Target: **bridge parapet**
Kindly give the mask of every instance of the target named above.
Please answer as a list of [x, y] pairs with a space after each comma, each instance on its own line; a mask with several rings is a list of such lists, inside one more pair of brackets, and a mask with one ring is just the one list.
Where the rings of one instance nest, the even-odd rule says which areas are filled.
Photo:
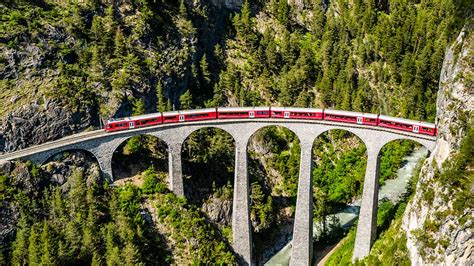
[[252, 244], [250, 220], [250, 189], [248, 177], [247, 148], [249, 140], [258, 130], [268, 126], [283, 126], [295, 133], [300, 141], [301, 148], [300, 167], [294, 228], [293, 247], [291, 265], [309, 265], [312, 257], [312, 161], [312, 149], [314, 140], [323, 133], [330, 130], [339, 129], [348, 131], [360, 138], [367, 148], [367, 164], [360, 215], [353, 258], [362, 258], [368, 255], [375, 236], [378, 190], [378, 174], [379, 166], [378, 157], [382, 147], [393, 140], [402, 139], [407, 139], [420, 143], [432, 152], [437, 138], [408, 132], [402, 132], [378, 127], [323, 121], [291, 120], [287, 119], [239, 119], [237, 120], [215, 120], [195, 122], [188, 122], [180, 124], [168, 124], [111, 133], [98, 131], [80, 134], [23, 150], [0, 155], [0, 161], [22, 159], [42, 164], [57, 153], [72, 150], [86, 150], [95, 156], [105, 177], [113, 180], [112, 163], [113, 154], [121, 144], [131, 137], [139, 135], [152, 135], [162, 140], [168, 145], [169, 159], [169, 177], [170, 189], [179, 196], [184, 196], [181, 155], [182, 146], [187, 137], [197, 130], [210, 127], [222, 129], [231, 135], [235, 142], [235, 169], [232, 223], [234, 244], [234, 249], [240, 259], [241, 264], [252, 264]]

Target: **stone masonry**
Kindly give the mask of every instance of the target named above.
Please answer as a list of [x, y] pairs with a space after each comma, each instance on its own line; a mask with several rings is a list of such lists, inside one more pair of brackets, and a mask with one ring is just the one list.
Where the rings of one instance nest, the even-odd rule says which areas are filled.
[[0, 161], [20, 159], [42, 164], [57, 153], [69, 150], [86, 150], [93, 154], [97, 159], [105, 178], [113, 180], [112, 157], [116, 149], [129, 138], [138, 135], [152, 135], [164, 141], [168, 145], [169, 157], [169, 186], [174, 193], [180, 196], [184, 196], [181, 159], [181, 150], [184, 142], [189, 135], [199, 129], [209, 127], [219, 128], [229, 133], [234, 139], [236, 146], [233, 211], [232, 215], [233, 241], [233, 247], [242, 265], [252, 265], [252, 252], [251, 225], [249, 216], [250, 202], [249, 195], [250, 191], [249, 186], [247, 163], [247, 147], [250, 137], [261, 128], [268, 126], [283, 126], [294, 132], [300, 140], [301, 148], [301, 158], [296, 210], [293, 233], [293, 247], [290, 265], [310, 265], [312, 258], [312, 196], [312, 148], [314, 140], [321, 134], [328, 130], [339, 129], [347, 130], [360, 138], [366, 146], [368, 159], [359, 221], [356, 236], [353, 259], [362, 258], [368, 255], [376, 234], [376, 221], [378, 190], [378, 172], [379, 164], [378, 159], [381, 148], [386, 144], [396, 139], [409, 139], [421, 144], [431, 151], [434, 149], [436, 138], [407, 132], [403, 132], [377, 127], [322, 121], [309, 121], [282, 119], [240, 119], [238, 120], [215, 120], [183, 123], [134, 129], [120, 132], [108, 133], [102, 130], [74, 135], [66, 138], [11, 153], [0, 155]]

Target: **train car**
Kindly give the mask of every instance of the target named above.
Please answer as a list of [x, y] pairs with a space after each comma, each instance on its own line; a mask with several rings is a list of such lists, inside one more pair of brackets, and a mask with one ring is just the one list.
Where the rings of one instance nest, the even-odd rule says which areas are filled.
[[406, 119], [398, 118], [382, 115], [380, 115], [378, 119], [378, 123], [380, 127], [390, 128], [400, 130], [412, 132], [422, 134], [434, 136], [438, 135], [437, 134], [437, 129], [435, 124], [424, 122], [420, 122]]
[[156, 125], [158, 124], [162, 124], [162, 117], [161, 113], [153, 113], [151, 114], [142, 115], [138, 116], [130, 117], [115, 119], [108, 120], [106, 126], [106, 131], [116, 131], [130, 129]]
[[109, 119], [106, 124], [105, 129], [107, 132], [111, 132], [129, 129], [130, 127], [130, 122], [134, 122], [129, 118], [120, 118], [118, 119]]
[[336, 110], [331, 110], [325, 109], [324, 112], [324, 120], [349, 123], [358, 124], [377, 126], [378, 122], [378, 115], [376, 114], [364, 113], [359, 112], [355, 112]]
[[163, 123], [173, 123], [189, 121], [196, 121], [216, 119], [217, 115], [216, 108], [210, 108], [206, 109], [188, 110], [183, 111], [179, 111], [163, 112]]
[[271, 107], [271, 117], [274, 118], [297, 119], [320, 120], [324, 119], [323, 118], [323, 110], [321, 109], [304, 108], [282, 107]]
[[270, 107], [227, 107], [225, 108], [217, 108], [217, 115], [218, 119], [229, 119], [250, 118], [269, 118], [270, 116]]
[[142, 115], [131, 117], [129, 118], [133, 121], [133, 125], [129, 123], [129, 127], [132, 128], [136, 128], [161, 124], [163, 123], [162, 113], [153, 113], [151, 114]]

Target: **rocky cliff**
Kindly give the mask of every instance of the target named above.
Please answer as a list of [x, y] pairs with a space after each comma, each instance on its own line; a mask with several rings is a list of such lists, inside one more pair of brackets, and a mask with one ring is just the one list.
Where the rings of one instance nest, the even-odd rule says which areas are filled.
[[[99, 0], [95, 6], [86, 1], [74, 2], [61, 2], [49, 1], [13, 3], [0, 3], [0, 17], [9, 21], [1, 21], [0, 34], [0, 153], [12, 151], [59, 138], [82, 131], [91, 126], [100, 127], [99, 118], [128, 116], [133, 113], [154, 112], [159, 108], [171, 109], [180, 106], [180, 97], [184, 92], [198, 89], [199, 95], [193, 93], [195, 102], [201, 102], [212, 96], [212, 75], [204, 80], [201, 76], [203, 71], [217, 73], [219, 67], [214, 56], [214, 46], [222, 43], [226, 33], [228, 15], [242, 5], [242, 0], [185, 0], [186, 5], [180, 6], [179, 2], [147, 4], [139, 1], [115, 1], [113, 6]], [[208, 61], [201, 61], [205, 54]]]
[[[440, 86], [437, 102], [437, 119], [439, 131], [436, 149], [426, 161], [422, 168], [415, 195], [404, 215], [402, 228], [406, 231], [408, 248], [413, 265], [437, 264], [450, 265], [472, 265], [474, 261], [473, 251], [474, 239], [472, 234], [474, 211], [472, 200], [473, 196], [473, 186], [472, 159], [467, 158], [467, 163], [458, 163], [459, 159], [466, 151], [472, 155], [472, 142], [468, 143], [470, 137], [469, 132], [473, 122], [472, 118], [474, 106], [474, 67], [474, 36], [471, 32], [472, 27], [464, 29], [446, 53], [440, 78]], [[464, 138], [466, 143], [461, 144]]]

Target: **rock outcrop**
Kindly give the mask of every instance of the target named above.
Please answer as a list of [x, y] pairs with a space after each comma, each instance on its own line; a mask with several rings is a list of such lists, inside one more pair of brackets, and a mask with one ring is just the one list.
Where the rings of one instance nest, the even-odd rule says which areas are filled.
[[216, 197], [211, 197], [204, 203], [202, 207], [202, 211], [206, 213], [211, 221], [216, 224], [221, 225], [227, 226], [231, 225], [232, 217], [232, 199], [224, 199]]
[[214, 6], [221, 7], [223, 6], [229, 9], [235, 10], [240, 8], [243, 5], [244, 1], [245, 0], [212, 0], [210, 1]]
[[[437, 102], [437, 119], [439, 132], [436, 149], [426, 161], [422, 168], [415, 195], [404, 216], [402, 228], [407, 232], [407, 245], [413, 265], [437, 264], [444, 265], [472, 265], [474, 261], [473, 251], [474, 239], [471, 228], [473, 223], [474, 207], [466, 208], [461, 216], [453, 215], [454, 193], [450, 193], [451, 189], [437, 180], [437, 176], [443, 173], [446, 166], [442, 164], [451, 158], [459, 150], [460, 144], [466, 133], [467, 128], [472, 124], [472, 115], [474, 108], [474, 90], [472, 80], [474, 72], [473, 64], [474, 60], [474, 35], [468, 29], [464, 29], [454, 43], [446, 52], [440, 79], [440, 86]], [[467, 219], [460, 219], [463, 215]], [[435, 226], [436, 230], [429, 229]]]
[[58, 102], [47, 102], [40, 105], [36, 103], [26, 105], [15, 111], [8, 114], [0, 124], [0, 152], [8, 152], [24, 148], [60, 138], [68, 135], [80, 132], [87, 128], [92, 122], [93, 118], [90, 116], [90, 112], [72, 112], [67, 110]]

